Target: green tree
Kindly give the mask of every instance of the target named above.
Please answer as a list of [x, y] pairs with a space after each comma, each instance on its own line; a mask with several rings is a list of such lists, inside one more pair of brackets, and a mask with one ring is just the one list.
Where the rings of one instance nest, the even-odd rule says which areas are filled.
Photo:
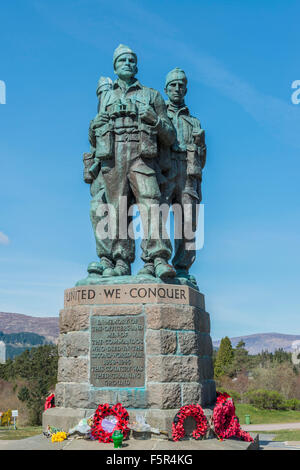
[[233, 351], [233, 359], [230, 365], [227, 369], [227, 372], [231, 377], [236, 376], [242, 372], [246, 372], [248, 371], [250, 367], [251, 359], [249, 356], [248, 352], [245, 348], [245, 342], [241, 340]]
[[26, 380], [26, 386], [23, 386], [18, 393], [18, 397], [21, 401], [25, 402], [30, 414], [31, 424], [37, 425], [41, 423], [42, 414], [46, 397], [54, 386], [57, 380], [58, 357], [57, 346], [53, 345], [45, 345], [25, 351], [13, 360], [8, 361], [0, 367], [0, 377], [8, 381], [13, 379], [22, 378]]
[[222, 338], [219, 349], [217, 353], [214, 370], [215, 376], [216, 379], [226, 374], [229, 367], [233, 360], [234, 355], [233, 354], [233, 350], [232, 345], [230, 340], [227, 336], [223, 338]]

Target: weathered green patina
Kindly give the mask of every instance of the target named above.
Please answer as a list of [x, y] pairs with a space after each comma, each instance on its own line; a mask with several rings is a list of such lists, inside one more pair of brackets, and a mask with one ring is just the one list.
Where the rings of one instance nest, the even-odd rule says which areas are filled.
[[[129, 209], [136, 203], [140, 213], [144, 235], [141, 245], [144, 266], [135, 278], [135, 282], [155, 279], [159, 282], [185, 283], [196, 286], [195, 280], [187, 273], [195, 258], [194, 240], [186, 239], [175, 240], [175, 253], [172, 266], [168, 263], [172, 253], [172, 246], [165, 229], [166, 213], [152, 210], [162, 204], [168, 209], [174, 203], [191, 205], [191, 227], [196, 230], [197, 203], [201, 202], [201, 177], [205, 159], [204, 133], [198, 120], [190, 116], [188, 109], [184, 103], [187, 79], [183, 71], [175, 69], [168, 74], [166, 84], [166, 92], [170, 98], [166, 105], [159, 91], [143, 86], [136, 77], [137, 71], [137, 56], [128, 46], [120, 45], [114, 52], [113, 61], [114, 71], [118, 78], [113, 82], [109, 77], [101, 77], [97, 86], [98, 111], [89, 128], [90, 153], [84, 154], [84, 180], [90, 185], [92, 197], [90, 215], [96, 241], [96, 249], [100, 262], [89, 263], [88, 277], [78, 282], [78, 285], [93, 283], [127, 282], [131, 275], [131, 264], [135, 258], [135, 243], [134, 236], [128, 236], [128, 230], [132, 223], [132, 215]], [[106, 207], [113, 207], [114, 211], [102, 210]], [[107, 227], [107, 237], [102, 237]], [[184, 225], [187, 219], [183, 219], [180, 224]]]
[[[188, 278], [194, 281], [194, 278], [189, 275], [189, 270], [195, 259], [196, 254], [195, 247], [195, 239], [187, 238], [186, 233], [186, 227], [192, 227], [192, 232], [196, 233], [197, 223], [197, 211], [202, 198], [201, 190], [202, 170], [205, 166], [206, 158], [205, 131], [201, 128], [200, 121], [196, 118], [191, 116], [188, 108], [185, 104], [184, 98], [187, 92], [187, 78], [184, 71], [176, 67], [175, 69], [169, 72], [166, 78], [165, 91], [169, 99], [166, 104], [168, 115], [172, 122], [176, 130], [177, 137], [175, 142], [171, 147], [171, 167], [168, 171], [167, 176], [167, 183], [164, 185], [163, 194], [169, 205], [178, 204], [181, 208], [182, 217], [178, 223], [182, 226], [177, 227], [182, 237], [175, 238], [175, 253], [172, 262], [179, 278]], [[184, 205], [189, 205], [190, 211], [184, 211]]]

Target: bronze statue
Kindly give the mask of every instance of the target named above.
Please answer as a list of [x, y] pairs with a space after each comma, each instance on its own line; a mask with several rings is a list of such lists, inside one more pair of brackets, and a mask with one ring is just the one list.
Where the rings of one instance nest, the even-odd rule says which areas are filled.
[[[135, 245], [133, 237], [120, 238], [120, 229], [123, 220], [127, 228], [129, 223], [128, 208], [135, 203], [141, 208], [140, 212], [145, 235], [141, 245], [142, 249], [142, 258], [145, 263], [144, 271], [147, 275], [147, 266], [153, 266], [152, 275], [164, 279], [172, 278], [177, 273], [168, 263], [171, 253], [171, 244], [169, 239], [162, 234], [163, 222], [161, 217], [152, 217], [151, 207], [160, 205], [161, 201], [157, 167], [158, 157], [161, 149], [170, 147], [175, 140], [176, 134], [173, 126], [167, 115], [165, 103], [158, 91], [144, 86], [134, 77], [137, 73], [137, 56], [128, 46], [121, 45], [115, 50], [113, 60], [114, 70], [119, 79], [112, 83], [107, 79], [101, 79], [98, 88], [99, 103], [97, 116], [91, 123], [89, 131], [91, 154], [85, 154], [85, 181], [91, 184], [91, 190], [93, 198], [91, 205], [91, 217], [96, 239], [97, 253], [101, 261], [90, 265], [88, 272], [104, 277], [131, 275], [131, 265], [135, 257]], [[113, 217], [117, 220], [109, 220], [116, 229], [113, 238], [103, 239], [97, 235], [97, 226], [103, 215], [97, 216], [97, 205], [103, 202], [116, 208]], [[126, 206], [120, 215], [120, 202], [126, 196]]]
[[195, 259], [195, 239], [186, 238], [186, 227], [192, 227], [192, 232], [196, 232], [198, 208], [202, 198], [201, 191], [202, 171], [206, 161], [206, 155], [205, 134], [198, 119], [190, 115], [189, 109], [185, 104], [184, 98], [187, 92], [187, 78], [185, 72], [179, 68], [175, 68], [167, 74], [165, 85], [165, 91], [169, 99], [166, 103], [168, 115], [176, 130], [177, 140], [172, 144], [170, 154], [171, 160], [169, 169], [167, 173], [167, 181], [162, 190], [164, 198], [169, 205], [177, 204], [181, 207], [180, 220], [176, 222], [176, 211], [174, 216], [180, 236], [174, 240], [175, 252], [172, 263], [176, 271], [176, 277], [190, 280], [192, 283], [196, 283], [195, 278], [189, 274], [189, 270]]
[[[187, 78], [183, 70], [176, 68], [168, 73], [165, 84], [165, 91], [169, 99], [166, 104], [159, 92], [141, 84], [137, 78], [137, 56], [129, 47], [121, 44], [114, 52], [113, 63], [115, 74], [119, 77], [114, 82], [108, 77], [101, 77], [97, 86], [98, 111], [89, 128], [90, 153], [84, 154], [84, 179], [90, 185], [92, 197], [90, 215], [96, 241], [96, 252], [101, 261], [91, 263], [88, 267], [89, 278], [78, 281], [78, 285], [86, 283], [108, 283], [118, 276], [118, 282], [131, 282], [131, 264], [135, 258], [135, 239], [127, 232], [133, 220], [130, 210], [135, 203], [139, 209], [144, 235], [141, 245], [143, 265], [134, 282], [153, 282], [153, 280], [185, 284], [198, 288], [195, 278], [188, 273], [195, 259], [195, 236], [198, 210], [201, 199], [202, 170], [206, 160], [205, 134], [198, 119], [190, 115], [189, 108], [184, 104], [187, 91]], [[172, 246], [165, 229], [166, 219], [171, 206], [181, 209], [174, 215], [175, 223], [174, 254], [171, 266], [168, 262], [172, 253]], [[167, 212], [161, 211], [164, 206]]]

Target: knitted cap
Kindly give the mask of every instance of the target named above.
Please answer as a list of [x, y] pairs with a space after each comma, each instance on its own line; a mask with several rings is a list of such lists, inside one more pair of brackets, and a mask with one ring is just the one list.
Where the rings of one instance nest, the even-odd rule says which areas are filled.
[[114, 66], [116, 61], [122, 54], [127, 53], [129, 53], [133, 55], [137, 62], [137, 57], [133, 50], [131, 50], [128, 46], [121, 44], [115, 49], [113, 56], [113, 64]]
[[173, 81], [176, 80], [181, 79], [179, 80], [184, 80], [185, 84], [187, 84], [187, 78], [185, 72], [181, 69], [177, 67], [169, 72], [166, 77], [165, 87], [167, 87], [168, 84]]

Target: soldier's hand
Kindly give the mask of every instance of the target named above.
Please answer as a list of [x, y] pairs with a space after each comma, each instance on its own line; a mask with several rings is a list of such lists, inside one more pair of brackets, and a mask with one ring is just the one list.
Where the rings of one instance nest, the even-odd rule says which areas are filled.
[[148, 105], [142, 105], [139, 111], [140, 116], [143, 121], [150, 125], [154, 125], [157, 123], [158, 119], [158, 117], [154, 110]]
[[100, 127], [105, 124], [109, 121], [109, 114], [107, 113], [99, 113], [94, 120], [93, 123], [92, 127], [95, 129], [95, 128]]

